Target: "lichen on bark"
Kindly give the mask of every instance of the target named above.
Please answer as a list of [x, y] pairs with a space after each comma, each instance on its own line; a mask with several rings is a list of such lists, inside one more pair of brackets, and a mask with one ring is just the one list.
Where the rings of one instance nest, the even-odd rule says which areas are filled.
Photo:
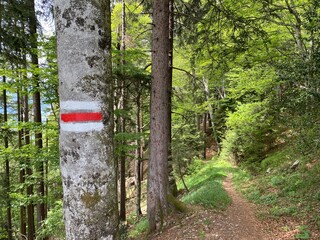
[[82, 194], [81, 199], [84, 204], [87, 208], [91, 208], [95, 206], [100, 200], [101, 202], [101, 197], [99, 193], [96, 191], [95, 190], [94, 194], [93, 194], [86, 192]]

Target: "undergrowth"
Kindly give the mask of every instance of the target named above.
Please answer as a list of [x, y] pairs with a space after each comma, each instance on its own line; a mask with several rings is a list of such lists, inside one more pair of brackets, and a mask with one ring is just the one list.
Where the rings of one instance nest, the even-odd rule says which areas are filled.
[[[295, 237], [302, 240], [301, 236], [309, 236], [308, 227], [320, 230], [320, 190], [319, 186], [320, 178], [320, 161], [316, 159], [311, 159], [304, 156], [297, 156], [287, 147], [270, 154], [260, 163], [254, 167], [259, 170], [253, 173], [249, 171], [244, 167], [240, 167], [234, 174], [233, 180], [237, 188], [251, 201], [261, 206], [266, 210], [261, 213], [261, 217], [267, 218], [278, 219], [282, 217], [292, 217], [308, 224], [304, 226], [303, 232], [300, 228], [300, 234]], [[292, 167], [295, 161], [300, 161], [296, 167]]]
[[[181, 199], [183, 202], [191, 204], [198, 204], [208, 208], [224, 209], [230, 204], [231, 200], [227, 193], [223, 188], [222, 181], [232, 169], [230, 164], [222, 161], [213, 160], [203, 164], [202, 168], [196, 168], [199, 170], [192, 172], [194, 173], [186, 177], [185, 181], [187, 186], [188, 186], [189, 190]], [[183, 187], [181, 183], [178, 183], [178, 189]], [[199, 166], [199, 162], [195, 161], [195, 165]]]
[[143, 233], [147, 232], [147, 231], [149, 227], [148, 222], [146, 217], [142, 217], [144, 218], [140, 218], [134, 225], [129, 232], [128, 236], [129, 236], [130, 239], [135, 238], [139, 236]]
[[[178, 199], [185, 203], [192, 204], [200, 205], [208, 208], [212, 208], [221, 210], [226, 209], [229, 204], [231, 203], [231, 199], [223, 188], [222, 184], [222, 180], [233, 170], [231, 164], [223, 161], [218, 161], [214, 159], [208, 162], [205, 162], [197, 158], [188, 168], [190, 174], [185, 177], [185, 182], [189, 190], [189, 191], [178, 197]], [[128, 235], [129, 239], [144, 239], [146, 233], [148, 229], [148, 223], [145, 217], [138, 219], [134, 217], [130, 219], [132, 227], [131, 226]], [[184, 187], [182, 182], [178, 182], [178, 189], [182, 190]]]

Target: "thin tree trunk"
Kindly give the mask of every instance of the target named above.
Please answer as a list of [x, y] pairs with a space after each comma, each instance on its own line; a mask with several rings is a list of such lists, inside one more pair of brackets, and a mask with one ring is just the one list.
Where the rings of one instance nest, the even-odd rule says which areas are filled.
[[207, 157], [206, 151], [207, 149], [207, 113], [204, 113], [203, 116], [203, 131], [204, 141], [204, 145], [203, 158], [206, 159]]
[[[140, 152], [141, 156], [140, 163], [140, 177], [142, 182], [144, 179], [144, 162], [143, 158], [144, 156], [144, 152], [143, 148], [145, 143], [144, 138], [142, 138], [140, 144]], [[140, 129], [140, 133], [144, 132], [143, 131], [143, 109], [143, 96], [141, 93], [140, 98]]]
[[[7, 216], [7, 224], [8, 240], [12, 240], [13, 238], [12, 219], [11, 205], [10, 194], [10, 165], [8, 157], [6, 157], [5, 160], [5, 186], [6, 192]], [[4, 121], [5, 125], [8, 121], [7, 102], [7, 93], [5, 87], [3, 91], [3, 97], [4, 117]], [[8, 133], [7, 129], [5, 132], [4, 139], [4, 146], [6, 150], [9, 146]], [[4, 86], [6, 83], [6, 78], [7, 77], [3, 76], [3, 80]]]
[[118, 239], [118, 216], [117, 181], [116, 177], [117, 165], [114, 160], [113, 131], [114, 126], [113, 117], [113, 86], [111, 58], [111, 38], [110, 1], [72, 0], [55, 0], [55, 7], [58, 61], [59, 67], [60, 121], [60, 165], [63, 185], [64, 199], [64, 216], [67, 240], [73, 240]]
[[[122, 87], [122, 82], [120, 78], [116, 78], [114, 82], [115, 93], [114, 108], [115, 111], [122, 110], [122, 102], [123, 104], [122, 98], [123, 94]], [[121, 163], [121, 154], [122, 153], [118, 154], [119, 153], [115, 154], [115, 161], [118, 167], [119, 171], [116, 172], [116, 178], [119, 183], [120, 188], [119, 191], [120, 200], [119, 213], [119, 219], [120, 221], [121, 209], [121, 194], [122, 190], [121, 190], [123, 187], [121, 181], [121, 168], [122, 170]], [[117, 28], [117, 37], [116, 48], [120, 53], [121, 47], [121, 40], [122, 26], [118, 25]], [[120, 115], [117, 115], [115, 122], [116, 133], [121, 133], [122, 131], [122, 119]], [[121, 65], [121, 59], [119, 62], [117, 62], [119, 68]], [[117, 144], [122, 144], [122, 142], [117, 142]], [[120, 166], [118, 166], [119, 164], [120, 162]], [[115, 1], [114, 3], [116, 3], [116, 0]]]
[[293, 33], [296, 42], [297, 48], [303, 60], [305, 60], [307, 53], [306, 55], [306, 50], [303, 42], [302, 31], [301, 32], [302, 25], [302, 21], [300, 16], [296, 9], [295, 3], [294, 0], [290, 0], [290, 2], [289, 4], [289, 0], [285, 0], [288, 11], [294, 16], [295, 20], [294, 26], [293, 27], [294, 31], [294, 35]]
[[141, 207], [141, 162], [142, 158], [141, 145], [141, 121], [140, 117], [141, 107], [141, 102], [140, 104], [141, 95], [139, 91], [138, 94], [136, 101], [136, 132], [139, 137], [140, 138], [136, 141], [137, 147], [136, 151], [135, 170], [135, 175], [136, 195], [136, 215], [139, 216], [142, 214]]
[[[126, 153], [123, 149], [121, 152], [120, 161], [120, 220], [125, 222], [126, 218]], [[124, 73], [125, 61], [125, 54], [126, 46], [125, 42], [126, 36], [126, 25], [125, 14], [126, 16], [125, 7], [125, 0], [122, 0], [122, 27], [121, 42], [121, 46], [120, 48], [122, 57], [121, 61], [122, 73]], [[122, 103], [122, 108], [125, 112], [127, 106], [126, 102], [127, 94], [126, 85], [125, 74], [122, 74], [123, 77], [121, 86], [122, 90], [122, 97], [121, 95]], [[121, 132], [124, 133], [126, 132], [126, 116], [122, 115], [121, 118]], [[122, 146], [126, 146], [126, 141], [124, 140], [122, 141], [121, 142]]]
[[212, 104], [210, 102], [210, 93], [209, 89], [208, 80], [204, 78], [203, 77], [203, 82], [206, 98], [206, 99], [208, 102], [209, 114], [210, 118], [209, 119], [211, 122], [212, 131], [213, 137], [215, 141], [217, 149], [218, 155], [220, 152], [220, 145], [218, 140], [216, 131], [214, 121], [214, 117]]
[[[27, 223], [28, 228], [27, 239], [31, 240], [35, 239], [35, 235], [34, 214], [34, 208], [33, 201], [30, 201], [27, 206], [27, 211], [28, 225]], [[27, 88], [25, 88], [26, 94], [24, 97], [24, 121], [27, 125], [29, 121], [29, 101], [28, 92]], [[30, 159], [27, 159], [26, 162], [27, 167], [26, 170], [27, 179], [31, 179], [33, 177], [33, 173], [31, 165]], [[27, 126], [25, 129], [25, 133], [24, 140], [25, 138], [25, 143], [27, 146], [30, 145], [30, 132]], [[27, 188], [27, 195], [30, 199], [31, 198], [33, 194], [33, 185], [32, 183], [28, 183]]]
[[[120, 216], [119, 214], [121, 222], [126, 220], [126, 165], [126, 154], [122, 151], [120, 158]], [[121, 143], [124, 144], [124, 142]], [[123, 124], [123, 122], [121, 123]], [[123, 125], [121, 126], [123, 127]]]
[[152, 72], [151, 95], [150, 150], [150, 155], [148, 181], [148, 190], [147, 203], [148, 219], [150, 231], [156, 230], [158, 222], [162, 226], [164, 217], [169, 211], [168, 195], [170, 192], [168, 178], [168, 156], [169, 114], [169, 94], [168, 90], [169, 86], [169, 56], [170, 44], [168, 36], [169, 36], [169, 0], [164, 0], [162, 1], [153, 1], [153, 20], [152, 43]]
[[[34, 122], [38, 125], [39, 129], [36, 130], [35, 135], [35, 144], [40, 152], [43, 147], [42, 134], [41, 130], [39, 130], [41, 125], [41, 100], [39, 86], [39, 76], [33, 73], [33, 86], [34, 90], [33, 97], [33, 104]], [[40, 228], [42, 224], [46, 217], [44, 197], [45, 197], [44, 174], [44, 164], [42, 158], [36, 162], [36, 169], [39, 174], [37, 193], [40, 198], [40, 203], [37, 204], [37, 218], [38, 228]], [[29, 20], [30, 34], [32, 39], [31, 42], [31, 62], [35, 68], [39, 68], [39, 65], [37, 53], [37, 21], [35, 8], [34, 1], [32, 0], [30, 2], [30, 10], [29, 8], [30, 14]]]
[[187, 192], [189, 192], [189, 190], [184, 180], [183, 175], [181, 168], [181, 164], [179, 162], [178, 166], [180, 178], [183, 184], [185, 189], [186, 189]]
[[[10, 165], [8, 157], [6, 155], [5, 160], [5, 179], [4, 186], [6, 194], [6, 208], [7, 206], [6, 218], [7, 222], [6, 225], [8, 237], [8, 240], [12, 240], [13, 239], [12, 218], [12, 213], [10, 195]], [[4, 123], [7, 124], [8, 120], [7, 103], [7, 94], [6, 87], [4, 87], [3, 90], [3, 106], [4, 110], [3, 115], [4, 119]], [[6, 150], [9, 147], [8, 130], [6, 129], [4, 133], [4, 146]], [[3, 85], [7, 84], [6, 83], [6, 77], [4, 76], [2, 77]], [[2, 42], [0, 42], [0, 53], [2, 53]], [[2, 30], [2, 24], [0, 24], [0, 30]], [[1, 4], [2, 6], [2, 1]], [[2, 22], [2, 17], [1, 20]]]
[[[191, 71], [192, 71], [191, 75], [192, 79], [191, 78], [192, 89], [192, 93], [193, 105], [196, 106], [197, 106], [197, 102], [196, 91], [197, 91], [196, 86], [196, 78], [195, 61], [195, 56], [192, 56], [191, 60], [190, 58]], [[198, 131], [201, 131], [201, 127], [200, 118], [198, 113], [195, 113], [194, 122], [197, 127]]]
[[[27, 235], [26, 220], [26, 208], [23, 204], [21, 207], [20, 205], [20, 239], [26, 239]], [[17, 99], [18, 107], [17, 105], [18, 113], [18, 124], [20, 125], [23, 120], [23, 117], [21, 109], [21, 104], [20, 89], [17, 93]], [[19, 180], [20, 184], [24, 185], [25, 181], [25, 169], [23, 160], [20, 160], [20, 167]], [[19, 149], [22, 147], [22, 143], [23, 133], [21, 129], [19, 127], [18, 134], [18, 147]], [[21, 194], [24, 194], [25, 189], [24, 188], [21, 190]]]
[[[48, 202], [49, 187], [46, 183], [45, 187], [45, 205], [45, 212], [47, 213], [49, 209], [48, 206], [47, 202]], [[45, 163], [45, 180], [47, 184], [48, 183], [49, 169], [49, 162], [48, 158], [46, 158]], [[46, 137], [45, 146], [47, 150], [48, 155], [49, 153], [49, 140], [48, 131], [46, 130]], [[48, 125], [49, 121], [47, 117], [46, 122], [47, 127], [46, 129], [48, 129]]]

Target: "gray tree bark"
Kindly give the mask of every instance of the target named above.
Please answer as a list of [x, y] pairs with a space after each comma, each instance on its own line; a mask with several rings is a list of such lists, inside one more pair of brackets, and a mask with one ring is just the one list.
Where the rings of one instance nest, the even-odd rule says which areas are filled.
[[118, 239], [118, 211], [116, 174], [117, 169], [113, 154], [114, 149], [113, 138], [113, 84], [111, 70], [111, 43], [110, 20], [110, 0], [56, 0], [55, 5], [57, 40], [57, 47], [59, 70], [60, 117], [60, 162], [64, 196], [64, 217], [66, 229], [66, 239], [76, 240]]
[[169, 52], [170, 48], [169, 37], [169, 0], [163, 0], [161, 1], [153, 0], [153, 21], [152, 44], [152, 74], [151, 95], [150, 150], [150, 156], [148, 178], [147, 211], [149, 225], [150, 231], [154, 231], [157, 227], [157, 223], [162, 224], [163, 218], [167, 213], [169, 208], [167, 199], [169, 192], [168, 169], [168, 152], [169, 118], [169, 90], [168, 92], [170, 82], [169, 75]]

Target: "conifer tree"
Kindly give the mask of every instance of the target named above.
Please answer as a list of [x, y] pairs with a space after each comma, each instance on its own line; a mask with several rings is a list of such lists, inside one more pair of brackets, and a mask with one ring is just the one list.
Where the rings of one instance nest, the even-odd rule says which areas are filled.
[[170, 191], [169, 189], [168, 170], [169, 144], [168, 140], [169, 132], [169, 91], [168, 91], [170, 83], [169, 72], [169, 52], [170, 48], [169, 35], [169, 0], [159, 1], [153, 0], [153, 21], [152, 44], [152, 71], [150, 125], [150, 156], [148, 174], [148, 187], [147, 206], [149, 227], [152, 232], [157, 228], [157, 223], [162, 223], [164, 216], [169, 212], [168, 196]]

